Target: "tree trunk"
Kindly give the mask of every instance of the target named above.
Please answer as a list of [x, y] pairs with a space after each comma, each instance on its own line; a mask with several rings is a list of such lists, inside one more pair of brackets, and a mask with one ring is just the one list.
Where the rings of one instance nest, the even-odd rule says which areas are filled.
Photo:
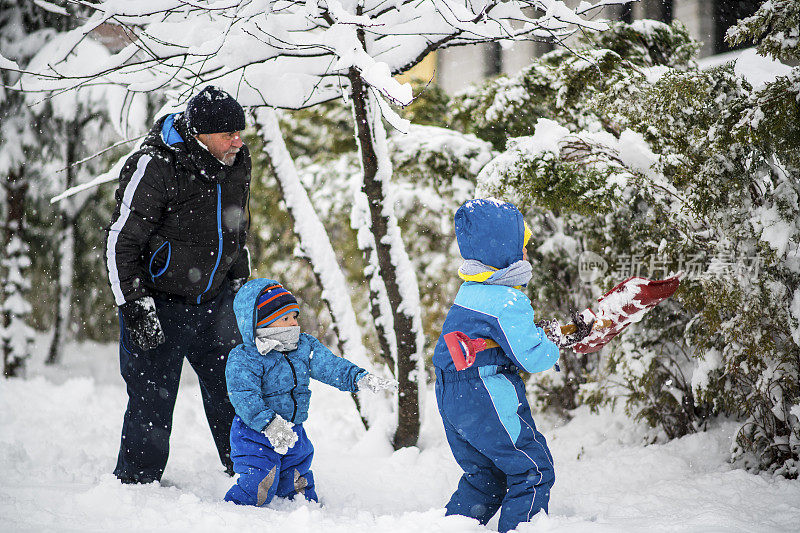
[[[368, 369], [373, 366], [362, 341], [362, 335], [348, 290], [346, 279], [341, 269], [325, 228], [318, 216], [301, 182], [293, 160], [283, 140], [276, 113], [271, 108], [257, 111], [256, 122], [258, 132], [264, 143], [264, 149], [268, 156], [284, 200], [293, 222], [293, 229], [303, 253], [310, 263], [318, 285], [322, 288], [322, 297], [330, 313], [340, 353], [358, 365]], [[363, 405], [357, 393], [353, 397], [366, 429], [377, 423], [385, 425], [391, 414], [391, 410], [388, 405], [380, 405], [374, 396], [368, 398], [368, 405]]]
[[[384, 156], [376, 150], [378, 141], [384, 144], [380, 147], [385, 149], [385, 133], [382, 128], [381, 115], [356, 69], [351, 69], [349, 77], [351, 82], [352, 100], [363, 173], [362, 191], [366, 197], [368, 205], [368, 226], [373, 238], [358, 240], [369, 266], [366, 273], [372, 288], [376, 278], [384, 284], [388, 306], [371, 300], [371, 306], [379, 306], [380, 324], [383, 328], [382, 346], [394, 346], [396, 350], [397, 379], [399, 383], [398, 425], [393, 444], [395, 449], [416, 445], [420, 427], [419, 390], [425, 375], [420, 371], [421, 329], [416, 278], [412, 269], [402, 281], [412, 286], [401, 287], [399, 265], [407, 261], [407, 255], [399, 237], [399, 231], [393, 211], [384, 189], [391, 175], [391, 168]], [[410, 293], [416, 291], [417, 301], [411, 301]]]
[[[47, 358], [45, 364], [54, 365], [59, 363], [63, 354], [63, 344], [66, 342], [70, 325], [72, 304], [72, 290], [74, 267], [74, 246], [75, 226], [77, 218], [73, 204], [76, 200], [74, 197], [57, 204], [59, 225], [58, 242], [54, 263], [54, 269], [56, 281], [55, 295], [57, 300], [53, 334]], [[93, 117], [85, 117], [82, 122], [72, 122], [65, 125], [66, 134], [65, 157], [66, 175], [63, 190], [70, 189], [75, 183], [75, 169], [73, 165], [77, 160], [77, 143], [76, 139], [82, 131], [83, 126]]]
[[30, 313], [31, 307], [26, 298], [31, 281], [26, 277], [30, 266], [26, 241], [23, 237], [25, 201], [27, 186], [21, 171], [9, 174], [5, 183], [5, 221], [3, 231], [4, 256], [2, 260], [2, 276], [0, 291], [2, 295], [2, 327], [0, 331], [0, 342], [3, 355], [4, 377], [23, 377], [26, 360], [31, 353], [33, 332], [26, 322], [26, 318]]
[[56, 293], [57, 301], [53, 335], [45, 364], [50, 365], [58, 364], [62, 359], [64, 343], [68, 340], [71, 317], [73, 287], [75, 222], [63, 212], [60, 217], [64, 226], [59, 233], [58, 246], [54, 265], [56, 274]]

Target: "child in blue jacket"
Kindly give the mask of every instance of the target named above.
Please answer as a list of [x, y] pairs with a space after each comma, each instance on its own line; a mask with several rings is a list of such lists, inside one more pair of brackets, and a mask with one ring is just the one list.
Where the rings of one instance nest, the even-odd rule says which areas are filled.
[[313, 456], [313, 447], [303, 427], [303, 422], [307, 419], [310, 398], [309, 379], [314, 378], [344, 391], [355, 392], [366, 388], [374, 392], [398, 387], [396, 382], [373, 375], [343, 358], [336, 356], [314, 337], [301, 332], [297, 321], [299, 307], [294, 296], [279, 283], [269, 279], [254, 279], [245, 284], [236, 295], [233, 306], [243, 343], [235, 347], [228, 356], [226, 375], [229, 397], [236, 413], [231, 428], [231, 457], [235, 472], [239, 474], [238, 482], [226, 493], [225, 500], [240, 504], [260, 506], [268, 504], [275, 496], [292, 499], [295, 494], [303, 494], [308, 500], [317, 501], [313, 476], [310, 467]]
[[[446, 508], [446, 513], [472, 517], [484, 524], [500, 509], [499, 532], [511, 531], [541, 510], [547, 512], [550, 490], [555, 480], [552, 457], [544, 437], [536, 429], [519, 371], [539, 372], [552, 368], [559, 358], [559, 345], [568, 346], [580, 340], [580, 335], [568, 339], [545, 331], [536, 325], [530, 299], [521, 291], [533, 273], [524, 248], [531, 234], [519, 210], [511, 204], [487, 199], [476, 199], [464, 203], [455, 214], [455, 231], [461, 255], [466, 259], [458, 271], [463, 283], [447, 316], [432, 359], [436, 374], [436, 398], [451, 451], [464, 473]], [[500, 346], [477, 352], [473, 365], [458, 372], [443, 335], [460, 330], [471, 338], [491, 339]], [[585, 324], [578, 324], [582, 336], [586, 332]]]

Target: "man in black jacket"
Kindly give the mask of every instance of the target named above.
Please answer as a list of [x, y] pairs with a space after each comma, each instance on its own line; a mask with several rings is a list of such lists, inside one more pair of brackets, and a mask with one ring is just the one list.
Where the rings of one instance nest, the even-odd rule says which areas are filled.
[[184, 357], [188, 359], [199, 379], [206, 416], [223, 466], [232, 474], [229, 433], [234, 411], [227, 397], [225, 370], [228, 352], [241, 341], [232, 306], [234, 294], [250, 275], [249, 256], [245, 246], [251, 163], [249, 152], [239, 136], [246, 125], [243, 109], [228, 93], [210, 85], [189, 101], [185, 112], [160, 117], [138, 151], [125, 162], [116, 196], [117, 206], [108, 234], [106, 258], [110, 284], [120, 315], [120, 371], [127, 385], [128, 403], [123, 423], [121, 446], [114, 474], [124, 483], [142, 483], [160, 480], [167, 462], [173, 411]]

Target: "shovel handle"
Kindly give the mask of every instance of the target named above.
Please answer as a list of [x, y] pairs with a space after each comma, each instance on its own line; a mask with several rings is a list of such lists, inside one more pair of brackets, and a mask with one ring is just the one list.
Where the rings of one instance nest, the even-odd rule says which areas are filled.
[[[613, 321], [609, 319], [596, 319], [592, 329], [595, 330], [607, 328], [613, 326]], [[560, 327], [561, 333], [565, 335], [574, 333], [577, 330], [576, 325], [571, 323]]]
[[[594, 330], [604, 329], [613, 325], [612, 319], [597, 319], [593, 326]], [[577, 330], [575, 324], [568, 324], [560, 327], [561, 333], [565, 335], [573, 333]], [[485, 342], [485, 347], [480, 350], [499, 347], [500, 345], [491, 339], [483, 339]]]

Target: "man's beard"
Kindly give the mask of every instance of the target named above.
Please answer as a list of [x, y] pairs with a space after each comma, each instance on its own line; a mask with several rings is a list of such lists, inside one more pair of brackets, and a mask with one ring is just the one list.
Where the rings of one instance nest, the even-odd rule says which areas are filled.
[[222, 163], [227, 166], [232, 166], [234, 163], [239, 150], [238, 149], [234, 151], [229, 151], [224, 154], [221, 160]]

